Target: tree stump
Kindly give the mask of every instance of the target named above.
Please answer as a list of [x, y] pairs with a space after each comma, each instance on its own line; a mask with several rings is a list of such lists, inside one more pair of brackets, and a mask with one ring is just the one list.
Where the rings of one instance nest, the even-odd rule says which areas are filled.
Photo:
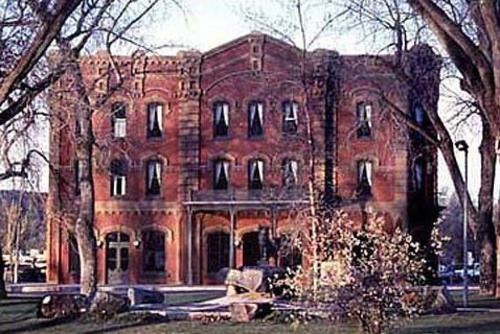
[[253, 302], [249, 301], [243, 302], [237, 302], [233, 303], [229, 306], [229, 310], [231, 314], [231, 320], [234, 322], [238, 322], [245, 323], [250, 321], [254, 319], [261, 318], [271, 313], [271, 302], [261, 302], [257, 301]]

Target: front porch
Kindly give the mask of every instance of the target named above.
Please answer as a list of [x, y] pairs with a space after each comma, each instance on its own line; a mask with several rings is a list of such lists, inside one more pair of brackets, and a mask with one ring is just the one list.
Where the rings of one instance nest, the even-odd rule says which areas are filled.
[[[235, 190], [227, 191], [192, 191], [189, 199], [183, 203], [187, 214], [186, 239], [186, 285], [220, 283], [217, 273], [224, 268], [238, 268], [244, 266], [256, 266], [262, 259], [262, 250], [258, 240], [266, 234], [270, 240], [276, 240], [284, 230], [291, 227], [290, 213], [294, 210], [299, 210], [307, 204], [306, 193], [301, 189], [288, 189], [282, 190], [269, 189], [256, 191]], [[266, 258], [271, 265], [280, 265], [278, 257], [267, 254]], [[258, 232], [264, 228], [266, 232]]]

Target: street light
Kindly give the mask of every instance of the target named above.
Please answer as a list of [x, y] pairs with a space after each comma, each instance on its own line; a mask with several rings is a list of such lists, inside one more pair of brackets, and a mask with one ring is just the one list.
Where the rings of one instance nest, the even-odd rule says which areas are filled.
[[467, 196], [468, 192], [468, 149], [469, 147], [465, 140], [460, 140], [455, 143], [456, 148], [460, 151], [464, 151], [464, 174], [465, 184], [463, 192], [463, 257], [463, 307], [467, 307], [468, 301], [468, 269], [467, 271], [468, 263], [467, 234], [468, 218], [468, 200]]

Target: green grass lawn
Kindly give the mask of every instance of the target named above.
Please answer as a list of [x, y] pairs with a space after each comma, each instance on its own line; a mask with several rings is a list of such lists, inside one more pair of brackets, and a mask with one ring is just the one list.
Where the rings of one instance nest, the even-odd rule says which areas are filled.
[[[130, 333], [153, 334], [157, 333], [178, 334], [184, 333], [199, 334], [210, 334], [214, 333], [229, 334], [270, 334], [293, 333], [327, 334], [331, 333], [346, 334], [359, 332], [355, 326], [334, 326], [327, 324], [312, 324], [294, 329], [290, 325], [265, 322], [253, 322], [249, 324], [233, 324], [229, 323], [209, 324], [204, 324], [197, 322], [167, 322], [151, 319], [147, 320], [130, 315], [123, 315], [108, 321], [83, 318], [75, 320], [59, 321], [36, 319], [35, 313], [37, 300], [29, 299], [10, 299], [0, 301], [0, 334], [31, 333]], [[452, 315], [425, 316], [396, 330], [395, 333], [416, 334], [439, 333], [478, 333], [482, 334], [495, 333], [500, 333], [500, 313], [457, 313]], [[470, 301], [483, 307], [485, 301], [488, 305], [493, 302], [490, 300], [473, 296]], [[183, 303], [189, 301], [187, 297], [181, 298], [172, 298], [171, 303]], [[203, 299], [198, 295], [195, 299]]]

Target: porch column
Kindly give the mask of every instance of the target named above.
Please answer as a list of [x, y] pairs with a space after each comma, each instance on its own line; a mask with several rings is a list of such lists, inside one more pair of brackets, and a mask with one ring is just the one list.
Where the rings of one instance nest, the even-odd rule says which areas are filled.
[[277, 213], [276, 206], [273, 205], [271, 208], [271, 234], [273, 239], [277, 237]]
[[229, 244], [230, 242], [229, 249], [229, 268], [234, 268], [235, 264], [235, 251], [234, 247], [235, 237], [235, 223], [236, 221], [235, 212], [234, 208], [230, 208], [229, 212], [230, 216], [230, 226]]
[[193, 285], [192, 259], [193, 245], [192, 231], [193, 229], [193, 211], [190, 205], [187, 208], [187, 285]]

